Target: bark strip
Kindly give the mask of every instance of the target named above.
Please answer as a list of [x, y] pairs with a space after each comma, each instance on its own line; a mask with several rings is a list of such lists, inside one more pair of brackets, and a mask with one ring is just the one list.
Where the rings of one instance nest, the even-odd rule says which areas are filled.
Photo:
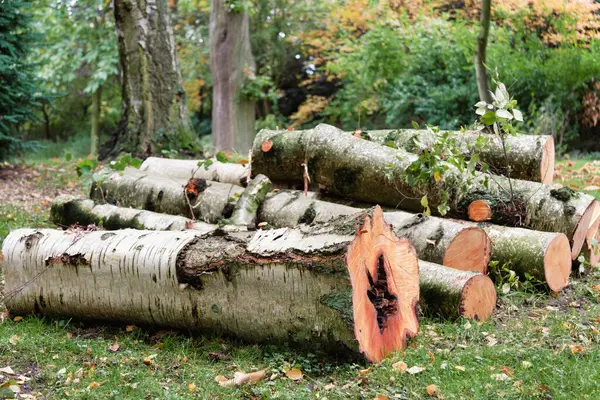
[[236, 203], [231, 217], [228, 222], [234, 225], [247, 227], [252, 229], [256, 228], [257, 211], [264, 200], [271, 187], [271, 182], [265, 175], [257, 175], [248, 185]]

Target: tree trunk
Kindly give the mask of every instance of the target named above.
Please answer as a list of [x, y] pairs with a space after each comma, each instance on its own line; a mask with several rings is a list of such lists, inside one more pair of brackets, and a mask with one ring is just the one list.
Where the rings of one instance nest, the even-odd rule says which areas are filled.
[[[506, 136], [507, 153], [505, 158], [503, 146], [498, 136], [473, 132], [444, 131], [436, 132], [428, 130], [398, 129], [400, 130], [378, 130], [361, 133], [361, 138], [404, 150], [409, 152], [418, 154], [440, 140], [442, 136], [449, 132], [451, 138], [456, 141], [457, 148], [469, 158], [474, 153], [479, 154], [481, 161], [487, 163], [492, 173], [500, 175], [507, 175], [509, 167], [511, 178], [540, 182], [547, 184], [551, 184], [553, 180], [555, 157], [554, 141], [552, 136], [541, 135]], [[480, 151], [476, 150], [476, 141], [481, 137], [487, 138], [487, 145]]]
[[488, 76], [486, 66], [486, 51], [490, 27], [491, 11], [491, 0], [482, 0], [482, 5], [480, 19], [480, 32], [477, 41], [476, 53], [474, 57], [474, 62], [478, 89], [480, 100], [490, 103], [493, 101], [490, 93]]
[[249, 165], [243, 165], [231, 163], [224, 163], [211, 159], [212, 163], [207, 169], [204, 166], [198, 167], [199, 160], [180, 160], [149, 157], [140, 165], [140, 170], [152, 175], [160, 175], [169, 177], [175, 179], [185, 179], [196, 178], [242, 186], [247, 186], [248, 169]]
[[429, 206], [433, 212], [437, 211], [445, 188], [449, 198], [450, 216], [466, 219], [468, 206], [474, 200], [487, 200], [493, 204], [492, 221], [504, 225], [525, 227], [536, 230], [565, 233], [571, 241], [573, 254], [578, 254], [583, 244], [590, 222], [590, 207], [595, 200], [592, 196], [566, 188], [556, 189], [540, 183], [512, 179], [513, 197], [508, 192], [508, 179], [501, 176], [491, 176], [488, 186], [474, 181], [468, 192], [459, 190], [464, 178], [460, 171], [447, 163], [448, 168], [441, 183], [432, 182], [427, 185], [409, 186], [403, 175], [412, 162], [418, 159], [416, 155], [376, 144], [347, 134], [333, 127], [322, 124], [311, 130], [303, 131], [261, 131], [254, 143], [252, 170], [254, 174], [263, 173], [275, 183], [302, 183], [304, 178], [304, 168], [301, 164], [306, 164], [313, 186], [333, 194], [360, 201], [417, 211], [422, 211], [421, 198], [427, 194]]
[[127, 168], [124, 173], [118, 172], [113, 173], [93, 183], [90, 193], [90, 198], [99, 202], [175, 215], [180, 215], [210, 223], [215, 223], [224, 218], [230, 217], [233, 210], [232, 201], [244, 192], [243, 187], [215, 182], [207, 182], [200, 179], [180, 182], [167, 178], [162, 178], [148, 175], [135, 169]]
[[421, 306], [424, 312], [437, 314], [445, 318], [457, 318], [462, 316], [479, 321], [487, 320], [491, 316], [496, 304], [496, 290], [492, 281], [486, 276], [478, 272], [461, 271], [450, 268], [444, 268], [428, 262], [419, 260], [419, 266]]
[[99, 135], [101, 112], [102, 86], [99, 86], [92, 96], [92, 102], [91, 109], [92, 107], [91, 120], [91, 142], [90, 155], [97, 156], [99, 141]]
[[[399, 212], [386, 213], [386, 220], [392, 224], [396, 235], [411, 240], [419, 257], [425, 260], [454, 268], [486, 272], [491, 252], [491, 244], [485, 233], [480, 229], [467, 227], [462, 224], [439, 218]], [[148, 176], [135, 170], [128, 170], [122, 175], [116, 172], [98, 186], [103, 190], [93, 189], [91, 197], [96, 200], [126, 207], [143, 208], [148, 210], [178, 215], [191, 216], [182, 188], [186, 184], [186, 179], [178, 180], [164, 179], [154, 176]], [[313, 197], [305, 197], [300, 191], [280, 191], [269, 193], [258, 210], [258, 222], [265, 222], [274, 227], [294, 227], [300, 224], [326, 223], [339, 216], [362, 213], [361, 209], [318, 200]], [[232, 211], [227, 200], [242, 193], [243, 188], [210, 181], [210, 186], [191, 203], [201, 202], [202, 206], [194, 209], [197, 218], [210, 223], [215, 223]]]
[[197, 232], [161, 232], [130, 230], [114, 232], [83, 232], [23, 229], [11, 233], [4, 243], [6, 291], [6, 304], [11, 313], [24, 314], [35, 312], [68, 317], [100, 319], [222, 332], [247, 340], [269, 342], [273, 340], [298, 342], [312, 347], [321, 344], [326, 349], [361, 351], [369, 361], [378, 362], [391, 353], [405, 347], [407, 338], [417, 335], [418, 325], [415, 307], [419, 299], [418, 261], [409, 241], [395, 238], [378, 210], [371, 219], [367, 217], [359, 232], [354, 234], [356, 221], [352, 219], [327, 228], [286, 229], [228, 234], [221, 232], [199, 236]]
[[188, 134], [191, 129], [177, 56], [177, 51], [170, 19], [167, 0], [114, 0], [114, 8], [121, 72], [122, 103], [123, 108], [121, 121], [117, 130], [109, 142], [103, 156], [127, 152], [139, 155], [147, 155], [160, 152], [155, 146], [161, 141], [171, 140], [175, 137]]
[[250, 46], [250, 39], [249, 18], [246, 12], [230, 9], [230, 3], [224, 0], [211, 0], [210, 29], [210, 64], [213, 83], [212, 124], [213, 143], [216, 151], [225, 150], [246, 154], [252, 146], [254, 136], [255, 112], [255, 103], [241, 93], [246, 77], [255, 74], [255, 65]]

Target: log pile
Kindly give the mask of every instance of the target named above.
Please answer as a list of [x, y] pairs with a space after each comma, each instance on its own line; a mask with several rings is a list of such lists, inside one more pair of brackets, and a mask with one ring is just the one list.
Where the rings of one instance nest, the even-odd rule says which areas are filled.
[[[419, 315], [485, 320], [492, 317], [496, 302], [496, 288], [488, 275], [491, 262], [545, 283], [555, 293], [567, 286], [573, 262], [581, 253], [593, 263], [599, 263], [600, 205], [591, 196], [551, 185], [555, 151], [551, 137], [529, 136], [510, 138], [510, 150], [505, 154], [492, 137], [479, 156], [493, 167], [488, 185], [474, 182], [470, 193], [451, 189], [460, 178], [460, 171], [448, 163], [443, 183], [437, 181], [424, 186], [409, 186], [402, 172], [442, 135], [428, 131], [405, 130], [346, 133], [325, 124], [306, 131], [262, 131], [257, 135], [248, 164], [148, 158], [140, 168], [107, 174], [93, 183], [88, 200], [61, 195], [52, 204], [51, 219], [65, 231], [21, 229], [11, 233], [4, 244], [7, 307], [13, 314], [35, 313], [166, 326], [223, 333], [248, 340], [289, 342], [334, 351], [357, 353], [376, 363], [394, 351], [405, 348], [408, 339], [418, 334]], [[442, 200], [443, 184], [448, 191], [450, 212], [445, 217], [424, 215], [421, 198], [427, 194], [432, 212]], [[451, 132], [459, 147], [471, 158], [479, 134]], [[515, 192], [511, 202], [507, 201], [503, 186], [510, 185]]]

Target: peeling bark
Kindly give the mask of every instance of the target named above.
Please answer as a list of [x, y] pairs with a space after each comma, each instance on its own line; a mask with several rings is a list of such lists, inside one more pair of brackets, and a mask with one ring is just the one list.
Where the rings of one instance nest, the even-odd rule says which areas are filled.
[[158, 152], [152, 145], [169, 135], [174, 136], [188, 133], [191, 129], [177, 56], [177, 50], [166, 0], [114, 0], [114, 9], [121, 70], [121, 84], [123, 108], [121, 122], [102, 155], [115, 155], [121, 152], [128, 152], [138, 155], [148, 155]]
[[[442, 135], [450, 132], [450, 137], [456, 141], [456, 147], [469, 159], [474, 151], [479, 154], [481, 160], [488, 164], [492, 173], [500, 175], [507, 175], [509, 166], [511, 178], [540, 182], [546, 184], [551, 184], [553, 180], [555, 157], [554, 141], [552, 136], [544, 135], [523, 135], [506, 137], [507, 152], [505, 157], [501, 140], [498, 136], [473, 132], [445, 131], [435, 132], [427, 130], [400, 129], [396, 130], [376, 130], [361, 133], [361, 138], [383, 145], [387, 145], [417, 154], [430, 147], [439, 140]], [[481, 136], [487, 138], [487, 145], [479, 151], [475, 151], [477, 139]]]

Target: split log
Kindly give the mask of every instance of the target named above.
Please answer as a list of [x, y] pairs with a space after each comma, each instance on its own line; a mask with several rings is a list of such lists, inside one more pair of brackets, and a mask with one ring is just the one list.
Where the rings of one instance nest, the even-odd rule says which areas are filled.
[[227, 233], [221, 231], [200, 235], [194, 231], [172, 232], [126, 230], [110, 232], [96, 231], [91, 232], [23, 229], [12, 232], [3, 244], [6, 305], [11, 313], [26, 314], [33, 312], [68, 317], [106, 320], [204, 330], [228, 334], [252, 341], [289, 341], [307, 344], [312, 347], [321, 343], [325, 349], [361, 351], [368, 360], [377, 362], [392, 352], [404, 348], [408, 339], [418, 332], [418, 322], [415, 308], [419, 299], [418, 259], [407, 239], [397, 239], [385, 222], [380, 209], [360, 226], [354, 218], [341, 219], [327, 227], [307, 227], [303, 230], [286, 228], [268, 231]]
[[461, 271], [450, 268], [441, 268], [436, 264], [420, 260], [419, 264], [421, 303], [424, 311], [438, 314], [444, 317], [457, 317], [462, 316], [479, 321], [487, 320], [491, 316], [496, 304], [496, 290], [490, 278], [480, 273], [467, 271]]
[[224, 163], [220, 162], [215, 159], [211, 159], [212, 163], [207, 169], [205, 166], [198, 167], [199, 160], [180, 160], [149, 157], [140, 165], [140, 170], [150, 175], [166, 176], [171, 178], [188, 180], [192, 178], [196, 178], [241, 186], [246, 186], [248, 174], [248, 165], [244, 165], [232, 163]]
[[[463, 133], [458, 131], [446, 131], [434, 132], [429, 130], [399, 129], [397, 130], [376, 130], [361, 133], [361, 138], [383, 145], [387, 145], [417, 154], [430, 147], [440, 140], [441, 136], [449, 133], [451, 138], [455, 140], [458, 149], [469, 158], [475, 152], [479, 155], [481, 160], [488, 164], [491, 172], [498, 175], [508, 175], [509, 169], [511, 178], [551, 184], [553, 180], [555, 159], [554, 137], [547, 135], [523, 135], [506, 137], [506, 156], [500, 139], [497, 135], [482, 134], [476, 131], [468, 131]], [[487, 139], [487, 143], [482, 150], [476, 151], [476, 143], [480, 135]]]
[[90, 194], [90, 198], [100, 203], [107, 203], [123, 207], [128, 207], [175, 215], [180, 215], [210, 223], [217, 223], [220, 219], [230, 217], [233, 210], [233, 201], [243, 193], [244, 188], [234, 185], [215, 182], [209, 182], [197, 178], [181, 181], [170, 178], [151, 175], [128, 167], [124, 172], [115, 172], [93, 183]]
[[594, 200], [592, 196], [574, 191], [568, 188], [554, 189], [541, 183], [512, 179], [510, 185], [507, 178], [493, 175], [487, 186], [479, 182], [475, 182], [468, 193], [458, 190], [462, 185], [463, 175], [450, 164], [441, 183], [432, 182], [427, 185], [409, 186], [403, 178], [403, 173], [418, 156], [398, 149], [394, 149], [348, 135], [334, 127], [322, 124], [311, 130], [301, 131], [275, 131], [263, 130], [257, 135], [253, 150], [253, 172], [265, 174], [275, 183], [299, 183], [303, 182], [304, 168], [302, 164], [307, 165], [309, 175], [314, 185], [333, 194], [360, 201], [415, 211], [422, 211], [421, 198], [427, 193], [430, 209], [435, 212], [442, 199], [442, 189], [446, 190], [449, 198], [450, 216], [466, 218], [468, 205], [475, 200], [487, 200], [492, 206], [491, 222], [512, 226], [526, 227], [534, 230], [565, 233], [571, 242], [573, 258], [577, 256], [583, 244], [590, 222], [590, 207]]

